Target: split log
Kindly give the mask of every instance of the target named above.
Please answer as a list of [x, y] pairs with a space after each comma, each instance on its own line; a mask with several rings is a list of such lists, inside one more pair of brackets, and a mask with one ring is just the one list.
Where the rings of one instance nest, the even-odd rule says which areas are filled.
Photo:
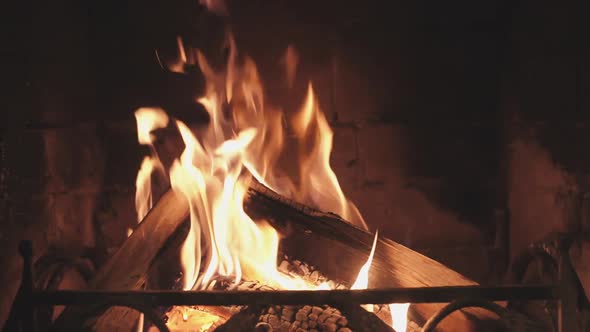
[[[245, 204], [245, 211], [254, 219], [262, 218], [267, 220], [285, 236], [281, 243], [283, 252], [315, 266], [329, 278], [351, 284], [360, 268], [367, 260], [373, 241], [373, 235], [346, 222], [336, 215], [315, 210], [281, 196], [253, 180]], [[120, 290], [141, 289], [145, 283], [148, 269], [164, 243], [179, 227], [188, 215], [188, 204], [182, 196], [169, 190], [157, 203], [137, 229], [112, 258], [99, 271], [97, 276], [90, 284], [91, 289]], [[411, 287], [476, 285], [476, 283], [435, 261], [391, 240], [379, 238], [371, 270], [369, 283], [371, 287]], [[67, 308], [56, 322], [55, 327], [60, 331], [75, 329], [114, 331], [113, 327], [107, 328], [105, 324], [115, 322], [121, 325], [120, 331], [130, 331], [135, 322], [130, 315], [131, 309], [116, 307], [108, 310], [98, 317], [89, 320], [83, 308]], [[483, 331], [476, 322], [492, 318], [487, 312], [475, 309], [467, 309], [464, 314], [454, 313], [440, 324], [442, 331]], [[413, 308], [424, 321], [443, 306], [434, 304], [415, 304]]]
[[[330, 279], [341, 281], [350, 285], [355, 279], [360, 268], [367, 260], [372, 246], [374, 235], [347, 222], [334, 214], [319, 211], [284, 197], [253, 180], [245, 206], [246, 212], [254, 219], [262, 218], [268, 220], [284, 237], [281, 241], [281, 251], [314, 266]], [[381, 237], [378, 241], [370, 271], [369, 284], [371, 288], [402, 287], [421, 287], [477, 285], [477, 283], [450, 269], [440, 263], [391, 240]], [[497, 318], [485, 310], [473, 308], [452, 314], [439, 324], [439, 331], [484, 331], [486, 326], [497, 332], [498, 327], [489, 322]], [[420, 317], [412, 317], [421, 324], [444, 306], [442, 304], [414, 304], [411, 309]]]
[[[135, 290], [142, 289], [146, 282], [147, 273], [155, 258], [165, 244], [180, 227], [188, 216], [188, 203], [182, 195], [168, 189], [157, 202], [141, 223], [115, 254], [99, 270], [94, 278], [89, 284], [89, 289], [102, 290]], [[136, 322], [139, 315], [136, 311], [123, 307], [115, 307], [107, 309], [104, 313], [93, 313], [84, 307], [67, 307], [54, 323], [52, 330], [59, 331], [85, 330], [102, 331], [130, 331]], [[115, 329], [111, 324], [121, 324], [120, 328]]]

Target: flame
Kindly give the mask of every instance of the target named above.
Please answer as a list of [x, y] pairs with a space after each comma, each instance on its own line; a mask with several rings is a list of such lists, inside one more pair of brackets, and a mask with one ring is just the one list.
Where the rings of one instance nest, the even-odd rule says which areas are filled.
[[[239, 177], [242, 169], [243, 152], [256, 135], [256, 130], [252, 128], [241, 131], [233, 138], [221, 142], [211, 151], [211, 145], [202, 146], [187, 126], [180, 121], [176, 122], [186, 147], [179, 160], [175, 162], [171, 169], [171, 180], [172, 188], [184, 194], [189, 201], [191, 222], [191, 229], [182, 249], [182, 260], [184, 268], [184, 289], [205, 288], [214, 275], [219, 275], [229, 277], [233, 276], [236, 283], [242, 279], [263, 280], [272, 286], [290, 289], [306, 288], [306, 284], [279, 273], [276, 267], [276, 259], [278, 252], [279, 237], [276, 231], [264, 221], [255, 222], [243, 211], [243, 202], [248, 182]], [[199, 276], [201, 268], [201, 257], [205, 253], [207, 264], [203, 274]], [[201, 248], [207, 248], [207, 253], [201, 252]]]
[[369, 270], [372, 263], [373, 258], [376, 247], [378, 236], [378, 232], [376, 232], [375, 235], [371, 251], [368, 258], [366, 263], [362, 266], [358, 273], [357, 278], [351, 287], [351, 289], [367, 289], [368, 285]]
[[[367, 260], [365, 264], [361, 268], [358, 273], [357, 278], [351, 287], [351, 289], [368, 289], [369, 270], [372, 263], [373, 258], [377, 242], [378, 236], [378, 232], [376, 232], [375, 235], [371, 251]], [[374, 311], [374, 307], [371, 303], [363, 306], [367, 311], [372, 312]]]
[[[174, 162], [170, 170], [171, 187], [186, 196], [190, 209], [191, 228], [181, 251], [181, 258], [184, 270], [184, 289], [204, 289], [216, 275], [233, 278], [235, 284], [243, 278], [261, 280], [272, 286], [289, 289], [303, 289], [315, 287], [303, 281], [279, 273], [276, 267], [276, 260], [278, 252], [279, 234], [263, 220], [255, 222], [243, 211], [243, 202], [249, 183], [249, 176], [244, 174], [247, 162], [253, 166], [256, 153], [265, 154], [256, 156], [263, 161], [260, 165], [272, 163], [279, 148], [263, 149], [263, 145], [277, 122], [275, 114], [269, 116], [276, 121], [266, 121], [263, 113], [262, 88], [253, 62], [247, 60], [243, 68], [234, 68], [223, 73], [217, 73], [210, 67], [202, 54], [197, 52], [198, 63], [207, 80], [206, 95], [198, 100], [210, 115], [210, 124], [203, 131], [195, 133], [183, 122], [175, 121], [186, 148], [179, 159]], [[225, 104], [231, 101], [233, 106], [231, 117], [226, 116], [222, 111]], [[253, 173], [260, 175], [267, 173], [264, 167], [257, 168], [252, 166]], [[234, 66], [234, 57], [230, 56], [230, 67]], [[236, 47], [230, 42], [230, 48]]]
[[[179, 60], [176, 69], [181, 70], [180, 64], [194, 58], [206, 80], [205, 95], [197, 100], [209, 114], [210, 122], [205, 127], [193, 128], [178, 120], [173, 121], [184, 144], [184, 149], [168, 170], [170, 184], [173, 190], [186, 196], [190, 210], [190, 229], [181, 250], [184, 289], [208, 289], [217, 276], [229, 278], [236, 284], [243, 279], [257, 280], [278, 289], [330, 289], [327, 283], [319, 285], [279, 272], [277, 268], [277, 259], [280, 236], [274, 228], [264, 220], [252, 220], [244, 211], [243, 204], [252, 176], [275, 191], [315, 207], [333, 212], [366, 229], [366, 225], [358, 209], [346, 197], [330, 164], [330, 157], [333, 141], [333, 132], [320, 108], [310, 81], [304, 102], [299, 111], [288, 122], [280, 108], [268, 105], [264, 97], [264, 90], [254, 61], [247, 57], [239, 64], [233, 35], [228, 34], [229, 56], [226, 70], [219, 72], [211, 67], [201, 52], [185, 48], [178, 38]], [[139, 143], [150, 147], [151, 154], [143, 160], [136, 182], [136, 204], [138, 220], [142, 220], [153, 204], [152, 174], [167, 174], [153, 146], [152, 130], [168, 126], [170, 120], [163, 110], [143, 108], [136, 111]], [[297, 147], [298, 179], [282, 169], [279, 160], [285, 154], [286, 123], [291, 125]], [[369, 258], [362, 267], [352, 289], [367, 289], [369, 272], [377, 242], [377, 232]], [[288, 84], [292, 86], [298, 60], [294, 48], [289, 48], [285, 56]], [[396, 317], [403, 317], [400, 310], [396, 310]]]
[[296, 49], [291, 45], [289, 45], [286, 50], [284, 55], [281, 59], [279, 63], [285, 66], [286, 81], [289, 88], [293, 88], [299, 59]]
[[407, 316], [410, 303], [394, 303], [389, 305], [391, 316], [392, 322], [391, 327], [397, 332], [405, 332], [407, 329], [408, 321]]
[[301, 109], [292, 120], [294, 132], [303, 150], [311, 144], [312, 148], [309, 153], [301, 152], [301, 159], [300, 176], [302, 184], [296, 195], [298, 199], [304, 202], [338, 214], [347, 220], [367, 230], [367, 225], [355, 205], [347, 199], [341, 188], [336, 175], [330, 165], [330, 157], [333, 140], [333, 133], [324, 114], [320, 110], [310, 81], [308, 85], [307, 97]]
[[[140, 108], [135, 113], [137, 128], [138, 142], [143, 145], [150, 146], [150, 156], [146, 156], [142, 162], [136, 178], [136, 189], [135, 202], [137, 217], [137, 222], [140, 223], [152, 207], [153, 203], [153, 197], [151, 181], [152, 174], [159, 172], [164, 175], [164, 168], [158, 157], [153, 144], [154, 138], [151, 132], [156, 129], [167, 127], [169, 120], [167, 115], [163, 110], [156, 108]], [[133, 229], [128, 229], [127, 236], [131, 235]]]
[[[398, 332], [405, 332], [407, 329], [407, 315], [410, 303], [394, 303], [389, 305], [391, 316], [391, 327]], [[351, 289], [367, 289], [368, 287], [369, 272], [376, 248], [378, 236], [378, 231], [375, 235], [371, 251], [365, 264], [361, 268], [355, 281], [351, 287]], [[362, 306], [368, 311], [373, 312], [374, 310], [374, 306], [370, 304]]]
[[[138, 142], [141, 144], [150, 146], [151, 156], [146, 156], [143, 160], [136, 178], [136, 187], [135, 202], [138, 225], [142, 221], [152, 207], [153, 203], [153, 195], [151, 182], [152, 174], [159, 171], [164, 174], [164, 168], [159, 159], [153, 145], [153, 138], [151, 133], [154, 129], [166, 127], [169, 121], [168, 117], [164, 111], [160, 109], [148, 108], [140, 108], [135, 113], [137, 126]], [[136, 331], [143, 331], [144, 321], [144, 315], [142, 312], [139, 317]], [[133, 230], [128, 227], [127, 234], [128, 238], [132, 234]]]
[[143, 161], [138, 172], [136, 180], [136, 192], [135, 203], [137, 215], [137, 219], [138, 223], [145, 217], [151, 208], [153, 204], [153, 200], [151, 186], [151, 176], [154, 171], [156, 162], [152, 157], [146, 156]]
[[[187, 57], [187, 53], [185, 49], [184, 44], [181, 37], [177, 37], [178, 59], [171, 59], [166, 62], [166, 67], [169, 71], [177, 73], [185, 73], [185, 65], [190, 61]], [[161, 67], [162, 64], [158, 53], [156, 49], [156, 56]]]
[[168, 125], [169, 119], [165, 111], [159, 108], [141, 108], [136, 110], [134, 115], [135, 115], [137, 127], [138, 140], [139, 144], [152, 146], [154, 139], [151, 133], [153, 130], [166, 127]]

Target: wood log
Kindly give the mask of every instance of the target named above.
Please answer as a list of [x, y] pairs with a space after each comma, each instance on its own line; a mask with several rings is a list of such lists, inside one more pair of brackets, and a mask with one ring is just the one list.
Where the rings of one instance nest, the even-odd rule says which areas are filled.
[[[104, 290], [134, 290], [141, 289], [146, 282], [147, 273], [155, 258], [165, 244], [180, 227], [188, 216], [189, 209], [187, 200], [181, 195], [169, 189], [157, 202], [138, 227], [124, 243], [118, 251], [98, 270], [97, 274], [89, 284], [89, 289]], [[136, 311], [123, 307], [113, 307], [102, 313], [98, 312], [93, 315], [85, 307], [67, 307], [55, 322], [52, 330], [61, 331], [83, 330], [106, 331], [130, 331], [139, 316]], [[117, 329], [112, 324], [118, 324]]]
[[[281, 250], [291, 256], [314, 266], [330, 279], [341, 281], [350, 285], [355, 279], [360, 268], [367, 260], [373, 243], [374, 235], [345, 221], [335, 214], [322, 212], [281, 196], [256, 181], [251, 182], [248, 198], [245, 203], [245, 210], [254, 219], [265, 218], [284, 236], [281, 241]], [[381, 237], [378, 241], [370, 271], [369, 284], [370, 288], [401, 287], [450, 286], [477, 285], [477, 283], [450, 269], [440, 263], [391, 240]], [[498, 325], [489, 322], [497, 319], [494, 315], [482, 309], [473, 308], [454, 313], [439, 324], [439, 331], [483, 331], [487, 328], [498, 332]], [[411, 317], [421, 324], [445, 305], [442, 304], [414, 304], [412, 309], [419, 317]]]
[[[315, 266], [329, 278], [351, 284], [360, 268], [367, 260], [373, 241], [373, 235], [346, 222], [336, 215], [319, 211], [295, 202], [279, 195], [253, 180], [245, 202], [245, 210], [254, 219], [267, 219], [284, 237], [281, 242], [282, 252]], [[169, 190], [156, 204], [138, 228], [113, 257], [99, 271], [97, 276], [90, 284], [91, 289], [119, 290], [124, 289], [141, 289], [145, 283], [147, 271], [164, 243], [179, 227], [188, 215], [188, 204], [182, 196]], [[371, 270], [369, 284], [371, 288], [477, 285], [476, 283], [435, 261], [391, 240], [379, 238]], [[76, 329], [81, 326], [88, 330], [101, 331], [130, 331], [136, 320], [130, 318], [131, 309], [116, 307], [103, 312], [100, 316], [88, 320], [87, 313], [81, 308], [67, 308], [56, 322], [55, 327], [61, 331]], [[462, 313], [454, 313], [441, 323], [440, 331], [483, 331], [478, 321], [493, 318], [491, 314], [479, 309], [469, 309]], [[415, 304], [412, 309], [418, 314], [417, 321], [424, 321], [441, 308], [440, 304]], [[119, 325], [116, 330], [112, 325], [113, 321]]]

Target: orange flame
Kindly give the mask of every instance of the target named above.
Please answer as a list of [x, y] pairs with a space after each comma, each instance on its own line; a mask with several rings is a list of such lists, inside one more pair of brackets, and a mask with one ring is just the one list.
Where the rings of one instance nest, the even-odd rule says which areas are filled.
[[[373, 243], [372, 248], [366, 263], [362, 266], [358, 274], [357, 278], [351, 287], [351, 289], [368, 289], [369, 270], [372, 263], [373, 258], [376, 247], [378, 236], [378, 232], [376, 232]], [[368, 312], [373, 312], [374, 308], [373, 304], [368, 304], [363, 306]]]

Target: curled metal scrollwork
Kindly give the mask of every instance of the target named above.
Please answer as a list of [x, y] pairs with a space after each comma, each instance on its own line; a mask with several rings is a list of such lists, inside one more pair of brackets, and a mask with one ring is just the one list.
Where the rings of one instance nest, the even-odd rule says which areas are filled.
[[477, 307], [485, 309], [494, 313], [500, 317], [506, 328], [510, 327], [507, 319], [508, 311], [501, 306], [493, 302], [479, 299], [459, 299], [461, 300], [456, 300], [448, 304], [441, 309], [428, 320], [423, 327], [422, 332], [432, 332], [442, 320], [452, 313], [458, 310], [469, 307]]
[[[532, 263], [540, 261], [541, 265], [549, 275], [552, 281], [560, 286], [562, 290], [566, 288], [572, 290], [578, 294], [574, 296], [575, 306], [579, 312], [585, 312], [590, 306], [583, 287], [571, 262], [569, 250], [576, 240], [576, 234], [556, 233], [542, 241], [533, 244], [513, 261], [508, 280], [511, 283], [521, 284], [525, 283], [526, 273]], [[559, 330], [558, 312], [559, 304], [555, 301], [546, 301], [544, 305], [544, 309], [550, 316], [553, 322], [554, 329]], [[514, 307], [515, 303], [509, 302], [508, 308]]]

